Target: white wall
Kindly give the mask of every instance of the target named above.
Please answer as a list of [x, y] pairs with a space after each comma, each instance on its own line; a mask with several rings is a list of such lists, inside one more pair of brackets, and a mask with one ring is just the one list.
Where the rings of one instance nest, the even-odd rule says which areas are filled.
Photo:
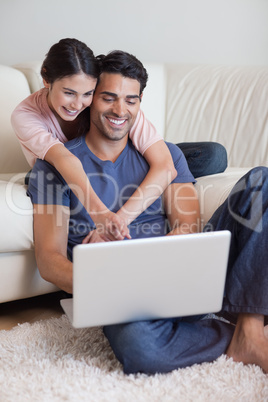
[[210, 63], [268, 65], [268, 0], [262, 0], [73, 0], [0, 0], [0, 64], [12, 64], [30, 60], [42, 60], [51, 45], [64, 37], [75, 37], [87, 43], [97, 55], [116, 48], [131, 52], [143, 61], [172, 61], [186, 63]]

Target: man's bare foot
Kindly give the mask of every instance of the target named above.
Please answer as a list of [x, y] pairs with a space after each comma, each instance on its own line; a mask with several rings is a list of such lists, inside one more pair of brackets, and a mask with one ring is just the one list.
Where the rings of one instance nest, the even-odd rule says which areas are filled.
[[232, 357], [235, 362], [241, 362], [245, 364], [255, 364], [261, 367], [265, 373], [268, 373], [268, 326], [264, 327], [264, 317], [260, 315], [250, 314], [240, 314], [239, 316], [234, 334], [226, 353], [228, 357]]

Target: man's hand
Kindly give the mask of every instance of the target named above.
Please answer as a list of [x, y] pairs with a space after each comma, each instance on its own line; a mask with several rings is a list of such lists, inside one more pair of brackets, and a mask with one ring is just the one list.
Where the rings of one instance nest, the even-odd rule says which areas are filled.
[[126, 238], [130, 239], [131, 237], [129, 233], [129, 230], [124, 220], [114, 213], [108, 210], [107, 212], [103, 212], [99, 214], [93, 214], [92, 217], [96, 226], [96, 230], [99, 236], [104, 241], [111, 241], [122, 240]]
[[102, 237], [100, 237], [96, 230], [93, 230], [83, 239], [82, 244], [95, 243], [110, 241], [107, 237], [105, 241]]

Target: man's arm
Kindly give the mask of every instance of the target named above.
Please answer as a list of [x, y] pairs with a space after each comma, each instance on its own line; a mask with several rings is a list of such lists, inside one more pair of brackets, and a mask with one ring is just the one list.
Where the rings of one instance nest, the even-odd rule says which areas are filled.
[[167, 235], [175, 235], [184, 234], [195, 233], [200, 231], [200, 211], [198, 198], [196, 190], [192, 183], [172, 183], [166, 190], [163, 195], [165, 212], [169, 221], [170, 227], [170, 231]]
[[69, 208], [59, 205], [40, 205], [34, 204], [34, 234], [35, 252], [38, 268], [43, 279], [54, 284], [63, 290], [69, 293], [72, 293], [73, 274], [72, 264], [67, 258], [68, 227], [69, 219]]

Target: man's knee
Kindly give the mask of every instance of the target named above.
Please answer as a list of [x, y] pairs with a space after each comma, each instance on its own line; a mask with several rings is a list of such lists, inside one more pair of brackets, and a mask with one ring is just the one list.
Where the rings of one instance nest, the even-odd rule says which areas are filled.
[[227, 152], [225, 148], [222, 144], [215, 142], [211, 142], [207, 141], [205, 142], [201, 142], [183, 143], [177, 144], [180, 148], [184, 154], [187, 160], [190, 169], [195, 178], [202, 176], [214, 174], [223, 172], [227, 168], [228, 160], [227, 156]]
[[268, 168], [264, 167], [257, 167], [252, 169], [238, 181], [232, 190], [228, 198], [228, 205], [229, 211], [233, 218], [244, 227], [258, 232], [262, 231], [264, 214], [268, 206]]
[[260, 166], [258, 167], [252, 168], [248, 173], [250, 185], [252, 187], [263, 187], [263, 185], [267, 184], [268, 176], [268, 168], [264, 166]]
[[236, 184], [233, 188], [230, 194], [230, 198], [234, 195], [239, 193], [252, 192], [266, 191], [266, 188], [268, 184], [268, 169], [267, 167], [259, 166], [261, 167], [257, 167], [253, 168], [246, 173]]
[[132, 323], [108, 326], [104, 327], [103, 331], [109, 342], [117, 358], [123, 366], [123, 369], [126, 374], [134, 374], [140, 372], [151, 374], [155, 372], [154, 361], [155, 361], [156, 353], [154, 339], [154, 332], [150, 321], [140, 321]]
[[204, 142], [199, 144], [202, 150], [203, 160], [205, 164], [206, 162], [206, 170], [205, 174], [207, 175], [221, 173], [225, 171], [227, 167], [228, 163], [228, 161], [227, 152], [225, 148], [222, 144], [215, 142]]

